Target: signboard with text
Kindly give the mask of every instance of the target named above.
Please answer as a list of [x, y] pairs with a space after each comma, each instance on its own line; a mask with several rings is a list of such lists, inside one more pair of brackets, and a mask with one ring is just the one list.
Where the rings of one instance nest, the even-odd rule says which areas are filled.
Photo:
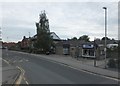
[[92, 44], [85, 44], [84, 43], [83, 48], [92, 49], [94, 48], [94, 45]]

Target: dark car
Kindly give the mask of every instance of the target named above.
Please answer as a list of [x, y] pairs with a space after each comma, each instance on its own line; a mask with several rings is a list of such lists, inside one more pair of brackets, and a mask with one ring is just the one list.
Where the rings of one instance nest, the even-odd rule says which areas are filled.
[[51, 53], [48, 51], [47, 50], [46, 55], [49, 55]]

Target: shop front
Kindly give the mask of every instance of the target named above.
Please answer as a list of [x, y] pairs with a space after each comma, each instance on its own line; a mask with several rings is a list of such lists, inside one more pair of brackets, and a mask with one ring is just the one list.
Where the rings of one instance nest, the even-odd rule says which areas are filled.
[[95, 58], [95, 54], [94, 45], [92, 44], [83, 44], [82, 47], [82, 57], [86, 57]]

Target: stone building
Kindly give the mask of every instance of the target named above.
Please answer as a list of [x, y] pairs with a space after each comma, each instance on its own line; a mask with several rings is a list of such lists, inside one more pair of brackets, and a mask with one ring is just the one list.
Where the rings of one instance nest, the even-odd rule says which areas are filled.
[[[63, 55], [70, 55], [72, 57], [77, 58], [81, 57], [94, 58], [98, 58], [98, 60], [101, 56], [104, 57], [101, 55], [105, 54], [103, 53], [104, 47], [103, 46], [99, 46], [93, 42], [88, 42], [77, 40], [65, 40], [58, 42], [56, 45], [56, 54]], [[102, 50], [102, 54], [101, 52]]]
[[[63, 55], [71, 55], [69, 56], [77, 58], [79, 57], [94, 58], [100, 59], [104, 58], [105, 53], [104, 48], [104, 41], [99, 41], [95, 42], [97, 41], [92, 41], [88, 42], [77, 40], [63, 40], [59, 42], [56, 44], [56, 54]], [[112, 48], [114, 46], [118, 46], [118, 44], [117, 44], [113, 41], [112, 40], [110, 41], [111, 40], [107, 41], [107, 48]], [[109, 54], [110, 53], [106, 54], [109, 55]]]

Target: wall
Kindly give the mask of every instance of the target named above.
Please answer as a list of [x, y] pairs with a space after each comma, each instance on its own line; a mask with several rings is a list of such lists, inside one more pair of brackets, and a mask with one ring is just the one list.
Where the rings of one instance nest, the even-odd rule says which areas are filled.
[[70, 56], [75, 57], [76, 49], [76, 47], [70, 47]]
[[63, 55], [63, 46], [56, 46], [56, 51], [55, 49], [56, 53], [56, 54], [61, 55]]

